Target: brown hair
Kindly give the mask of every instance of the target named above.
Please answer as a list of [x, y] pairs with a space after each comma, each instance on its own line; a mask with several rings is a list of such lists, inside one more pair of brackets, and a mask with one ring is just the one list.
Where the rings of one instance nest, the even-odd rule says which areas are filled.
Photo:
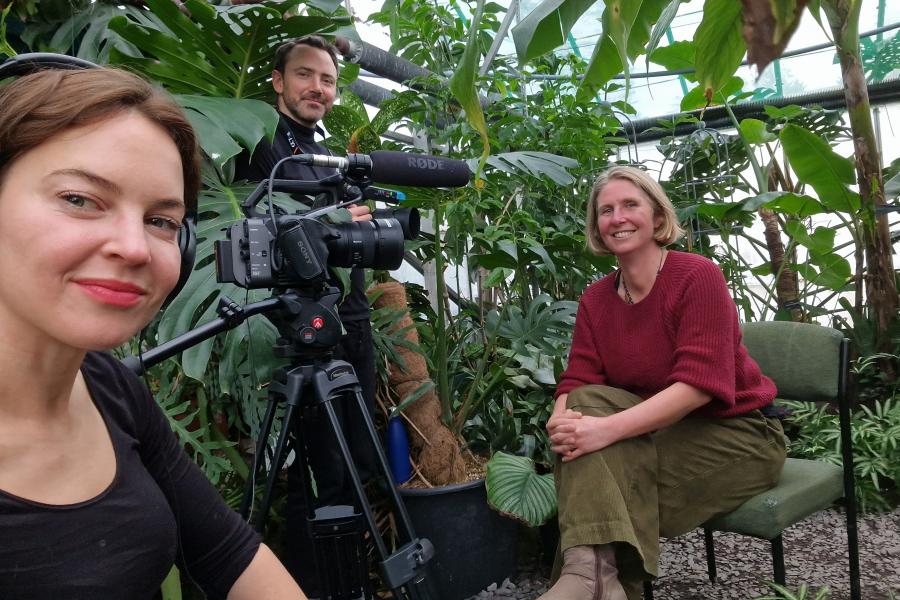
[[598, 212], [597, 200], [603, 189], [611, 180], [618, 179], [629, 181], [642, 191], [650, 200], [654, 215], [663, 217], [662, 223], [654, 232], [654, 238], [661, 247], [672, 243], [684, 233], [679, 223], [672, 203], [659, 183], [642, 169], [626, 166], [615, 166], [600, 174], [595, 181], [589, 197], [586, 219], [586, 237], [588, 249], [596, 255], [607, 255], [612, 253], [602, 240], [597, 225]]
[[[195, 134], [183, 111], [168, 94], [135, 75], [121, 70], [106, 68], [80, 70], [44, 70], [21, 77], [0, 89], [0, 185], [7, 169], [17, 158], [65, 130], [92, 124], [114, 117], [126, 111], [135, 111], [166, 131], [176, 146], [181, 158], [184, 182], [184, 199], [188, 214], [196, 214], [197, 200], [201, 184], [199, 151]], [[153, 149], [148, 149], [149, 157]]]
[[338, 51], [335, 45], [318, 35], [309, 35], [291, 40], [279, 46], [275, 53], [273, 63], [273, 70], [283, 73], [288, 57], [294, 48], [303, 45], [322, 50], [328, 53], [335, 67], [337, 74], [340, 70], [338, 60]]

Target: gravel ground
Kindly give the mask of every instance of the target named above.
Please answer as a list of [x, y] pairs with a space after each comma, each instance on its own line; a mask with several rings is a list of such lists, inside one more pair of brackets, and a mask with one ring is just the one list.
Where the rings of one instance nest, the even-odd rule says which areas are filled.
[[[663, 541], [659, 577], [654, 586], [654, 600], [749, 600], [765, 594], [769, 591], [763, 580], [773, 578], [769, 542], [736, 535], [720, 533], [715, 534], [718, 578], [717, 584], [710, 583], [706, 574], [706, 563], [702, 531], [697, 530], [679, 538]], [[849, 600], [849, 583], [847, 573], [847, 556], [844, 515], [835, 509], [818, 513], [786, 531], [784, 539], [787, 587], [794, 588], [805, 582], [814, 590], [827, 585], [832, 592], [829, 600]], [[900, 600], [900, 508], [890, 513], [860, 517], [859, 524], [861, 585], [863, 600], [888, 600], [890, 591]], [[495, 599], [533, 600], [548, 588], [548, 570], [535, 556], [535, 544], [530, 544], [531, 549], [522, 548], [521, 572], [511, 579], [491, 586], [469, 600]]]

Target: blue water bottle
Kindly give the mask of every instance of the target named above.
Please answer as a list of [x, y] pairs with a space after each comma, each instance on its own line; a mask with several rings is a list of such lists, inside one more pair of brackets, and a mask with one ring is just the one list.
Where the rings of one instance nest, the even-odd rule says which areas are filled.
[[396, 416], [390, 418], [388, 422], [386, 438], [386, 444], [390, 470], [395, 483], [400, 484], [405, 482], [412, 476], [412, 471], [409, 454], [409, 446], [408, 439], [402, 419]]

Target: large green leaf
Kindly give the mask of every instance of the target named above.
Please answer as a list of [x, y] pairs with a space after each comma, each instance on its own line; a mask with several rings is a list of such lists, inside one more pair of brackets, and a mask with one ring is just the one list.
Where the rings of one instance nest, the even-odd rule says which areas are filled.
[[501, 171], [508, 173], [523, 172], [535, 177], [547, 177], [559, 185], [570, 185], [575, 181], [567, 170], [578, 166], [578, 162], [573, 159], [544, 152], [525, 151], [519, 152], [509, 152], [492, 155], [487, 160], [487, 164]]
[[467, 120], [480, 135], [482, 142], [482, 151], [477, 172], [479, 172], [490, 152], [490, 140], [484, 115], [475, 85], [475, 79], [480, 53], [477, 41], [478, 35], [478, 30], [484, 7], [484, 0], [478, 0], [477, 7], [469, 27], [468, 40], [461, 58], [450, 80], [449, 85], [451, 91], [464, 110]]
[[666, 6], [668, 0], [608, 0], [601, 19], [602, 31], [586, 73], [578, 90], [576, 99], [580, 102], [588, 101], [592, 97], [616, 74], [624, 72], [626, 80], [626, 88], [629, 84], [630, 61], [645, 52], [645, 47], [649, 39], [652, 27]]
[[[201, 113], [239, 142], [243, 147], [251, 149], [264, 137], [272, 138], [277, 127], [278, 115], [272, 106], [262, 101], [249, 99], [215, 98], [191, 95], [181, 95], [176, 98], [182, 106]], [[215, 158], [212, 153], [207, 153], [211, 157]]]
[[628, 40], [635, 20], [643, 4], [643, 0], [607, 0], [605, 8], [601, 18], [601, 22], [603, 26], [603, 35], [608, 36], [613, 42], [617, 50], [625, 77], [626, 88], [629, 84], [629, 72]]
[[742, 37], [741, 4], [738, 0], [707, 0], [704, 5], [704, 13], [703, 18], [695, 33], [694, 41], [696, 50], [696, 77], [708, 98], [724, 84], [736, 71], [744, 55], [746, 48]]
[[546, 294], [542, 294], [532, 300], [525, 313], [517, 306], [510, 305], [505, 312], [505, 317], [500, 322], [500, 314], [495, 311], [490, 312], [486, 321], [493, 327], [499, 325], [499, 336], [507, 341], [511, 349], [522, 354], [527, 354], [529, 346], [551, 353], [556, 351], [560, 344], [566, 344], [570, 339], [578, 304], [572, 301], [554, 301]]
[[165, 30], [164, 26], [153, 14], [134, 6], [119, 6], [102, 3], [91, 3], [87, 10], [77, 12], [57, 26], [56, 30], [50, 40], [47, 50], [67, 54], [71, 54], [98, 64], [108, 64], [110, 50], [114, 47], [126, 55], [139, 56], [139, 50], [108, 28], [109, 20], [115, 16], [126, 15], [134, 21]]
[[[650, 57], [657, 48], [659, 43], [674, 19], [680, 6], [686, 0], [671, 0], [668, 5], [664, 8], [653, 28], [652, 32], [646, 46], [646, 51], [649, 63]], [[693, 59], [689, 65], [693, 67]]]
[[491, 507], [503, 514], [514, 518], [532, 527], [540, 526], [556, 514], [557, 505], [553, 474], [549, 473], [540, 475], [535, 471], [534, 461], [526, 457], [516, 456], [502, 452], [496, 452], [487, 464], [486, 484], [488, 501]]
[[834, 247], [835, 230], [827, 227], [817, 227], [812, 234], [808, 233], [805, 226], [801, 223], [796, 221], [790, 221], [785, 224], [785, 229], [796, 242], [814, 252], [821, 254], [827, 253], [833, 251]]
[[609, 36], [602, 35], [595, 47], [584, 77], [577, 91], [576, 98], [577, 102], [582, 103], [590, 102], [600, 90], [602, 86], [623, 70], [623, 66], [616, 45]]
[[640, 7], [631, 24], [627, 39], [627, 54], [632, 61], [641, 55], [646, 53], [651, 36], [651, 32], [664, 11], [671, 4], [670, 0], [642, 0]]
[[752, 212], [762, 207], [769, 208], [787, 214], [803, 218], [826, 211], [819, 201], [809, 196], [783, 191], [776, 191], [772, 192], [766, 192], [747, 199], [740, 203], [740, 211]]
[[[674, 70], [693, 69], [695, 64], [695, 47], [693, 41], [679, 41], [657, 49], [648, 56], [648, 60], [664, 67], [669, 70]], [[684, 78], [693, 80], [692, 74], [684, 74]]]
[[572, 28], [578, 19], [597, 0], [544, 0], [512, 29], [512, 35], [520, 63], [525, 63], [534, 58], [550, 52], [564, 43]]
[[162, 83], [175, 93], [241, 98], [270, 98], [272, 93], [267, 79], [271, 71], [271, 58], [275, 47], [287, 39], [313, 33], [326, 33], [334, 30], [345, 17], [307, 16], [292, 16], [285, 18], [285, 12], [296, 3], [290, 2], [282, 4], [275, 2], [229, 7], [216, 7], [200, 0], [186, 0], [185, 5], [192, 17], [185, 16], [171, 0], [145, 0], [153, 13], [165, 26], [165, 30], [123, 15], [110, 20], [108, 27], [143, 53], [145, 57], [132, 57], [114, 48], [110, 51], [110, 61], [131, 67]]
[[680, 107], [682, 111], [687, 111], [706, 107], [709, 104], [723, 105], [727, 99], [741, 91], [744, 83], [740, 77], [732, 76], [711, 94], [701, 83], [688, 92], [682, 99]]
[[764, 144], [776, 140], [777, 136], [767, 130], [766, 123], [760, 120], [752, 118], [745, 118], [740, 123], [740, 130], [741, 134], [748, 144]]
[[860, 199], [858, 194], [849, 189], [849, 185], [855, 182], [854, 163], [849, 159], [838, 155], [825, 140], [805, 129], [793, 124], [788, 124], [782, 130], [780, 136], [783, 147], [792, 167], [801, 181], [810, 185], [814, 188], [822, 204], [832, 210], [846, 212], [856, 212], [860, 206]]
[[204, 114], [193, 110], [186, 110], [186, 114], [198, 136], [201, 147], [217, 168], [221, 169], [227, 161], [240, 153], [242, 147], [220, 127]]

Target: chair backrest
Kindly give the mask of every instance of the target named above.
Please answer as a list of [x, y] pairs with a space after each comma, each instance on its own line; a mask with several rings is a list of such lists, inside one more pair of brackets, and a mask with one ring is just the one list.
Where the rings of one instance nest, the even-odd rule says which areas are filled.
[[843, 334], [833, 328], [812, 324], [781, 321], [747, 323], [743, 325], [743, 342], [750, 355], [759, 365], [763, 373], [776, 383], [779, 398], [806, 401], [839, 401], [844, 392], [847, 358]]

